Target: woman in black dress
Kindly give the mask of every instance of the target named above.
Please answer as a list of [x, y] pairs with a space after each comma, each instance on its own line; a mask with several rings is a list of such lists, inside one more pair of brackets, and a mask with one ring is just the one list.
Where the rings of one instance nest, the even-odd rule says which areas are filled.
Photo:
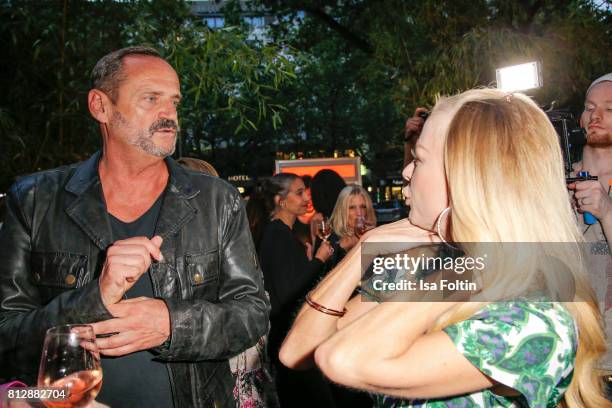
[[259, 255], [264, 277], [265, 287], [270, 297], [272, 307], [270, 316], [271, 326], [268, 351], [277, 371], [277, 389], [282, 407], [335, 407], [328, 384], [317, 370], [293, 371], [283, 366], [278, 359], [278, 350], [292, 322], [293, 317], [308, 291], [314, 287], [323, 273], [323, 265], [334, 251], [329, 243], [325, 242], [309, 260], [307, 249], [294, 235], [292, 229], [297, 217], [306, 211], [308, 202], [303, 181], [296, 174], [282, 173], [268, 179], [263, 187], [265, 207], [269, 214], [269, 222], [265, 227], [259, 247]]

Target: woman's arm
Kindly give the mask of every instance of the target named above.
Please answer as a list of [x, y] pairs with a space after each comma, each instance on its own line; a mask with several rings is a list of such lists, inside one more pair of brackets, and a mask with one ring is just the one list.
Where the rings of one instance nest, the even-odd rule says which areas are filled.
[[[294, 323], [281, 348], [279, 358], [287, 366], [294, 369], [305, 368], [312, 366], [315, 349], [339, 329], [373, 308], [377, 304], [373, 302], [361, 302], [360, 296], [348, 301], [362, 277], [361, 245], [356, 245], [345, 257], [320, 283], [311, 294], [312, 300], [330, 309], [343, 310], [346, 306], [347, 314], [341, 318], [324, 314], [312, 308], [306, 304], [302, 307]], [[395, 223], [385, 225], [369, 231], [361, 238], [360, 242], [392, 242], [401, 243], [402, 249], [407, 249], [411, 243], [419, 243], [432, 242], [434, 238], [431, 233], [414, 226], [407, 220], [402, 220]]]
[[315, 355], [316, 362], [325, 375], [335, 382], [352, 387], [404, 398], [435, 398], [470, 393], [493, 386], [494, 382], [475, 367], [460, 353], [446, 333], [442, 332], [427, 333], [437, 319], [456, 303], [449, 302], [428, 303], [423, 302], [395, 302], [379, 304], [376, 308], [335, 334], [317, 349]]

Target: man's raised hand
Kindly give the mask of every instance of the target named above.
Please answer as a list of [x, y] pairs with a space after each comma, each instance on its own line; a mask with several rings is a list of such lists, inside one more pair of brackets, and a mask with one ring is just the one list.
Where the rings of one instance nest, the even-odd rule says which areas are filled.
[[160, 236], [156, 236], [151, 239], [144, 237], [136, 237], [118, 241], [108, 248], [105, 263], [99, 279], [100, 290], [103, 303], [107, 307], [120, 301], [124, 295], [149, 268], [153, 259], [157, 261], [162, 261], [163, 257], [160, 248], [163, 240]]

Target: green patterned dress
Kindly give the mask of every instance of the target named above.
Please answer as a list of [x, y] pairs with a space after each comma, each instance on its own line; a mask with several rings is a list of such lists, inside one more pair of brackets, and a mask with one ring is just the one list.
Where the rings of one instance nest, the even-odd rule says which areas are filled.
[[459, 408], [476, 407], [525, 407], [552, 408], [557, 406], [571, 382], [577, 345], [577, 333], [572, 316], [560, 303], [544, 302], [515, 301], [489, 304], [469, 319], [450, 326], [444, 329], [461, 353], [479, 370], [496, 381], [520, 392], [521, 396], [498, 396], [487, 389], [473, 394], [430, 400], [403, 400], [392, 397], [380, 395], [375, 396], [375, 407], [395, 408], [412, 407], [455, 407]]

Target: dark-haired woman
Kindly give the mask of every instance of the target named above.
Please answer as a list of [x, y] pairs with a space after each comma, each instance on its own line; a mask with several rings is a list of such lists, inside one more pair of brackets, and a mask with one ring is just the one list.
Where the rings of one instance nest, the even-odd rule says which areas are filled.
[[303, 181], [297, 176], [289, 173], [281, 173], [267, 180], [263, 187], [265, 207], [269, 215], [269, 222], [265, 227], [259, 247], [259, 253], [266, 289], [269, 294], [272, 307], [270, 318], [271, 324], [269, 349], [269, 354], [277, 370], [277, 389], [282, 407], [334, 407], [328, 384], [317, 370], [300, 371], [292, 371], [283, 366], [278, 359], [278, 350], [290, 326], [293, 317], [308, 290], [312, 289], [320, 277], [323, 270], [323, 265], [334, 251], [327, 242], [320, 246], [312, 258], [308, 259], [306, 247], [294, 236], [292, 229], [297, 217], [307, 210], [308, 199]]

